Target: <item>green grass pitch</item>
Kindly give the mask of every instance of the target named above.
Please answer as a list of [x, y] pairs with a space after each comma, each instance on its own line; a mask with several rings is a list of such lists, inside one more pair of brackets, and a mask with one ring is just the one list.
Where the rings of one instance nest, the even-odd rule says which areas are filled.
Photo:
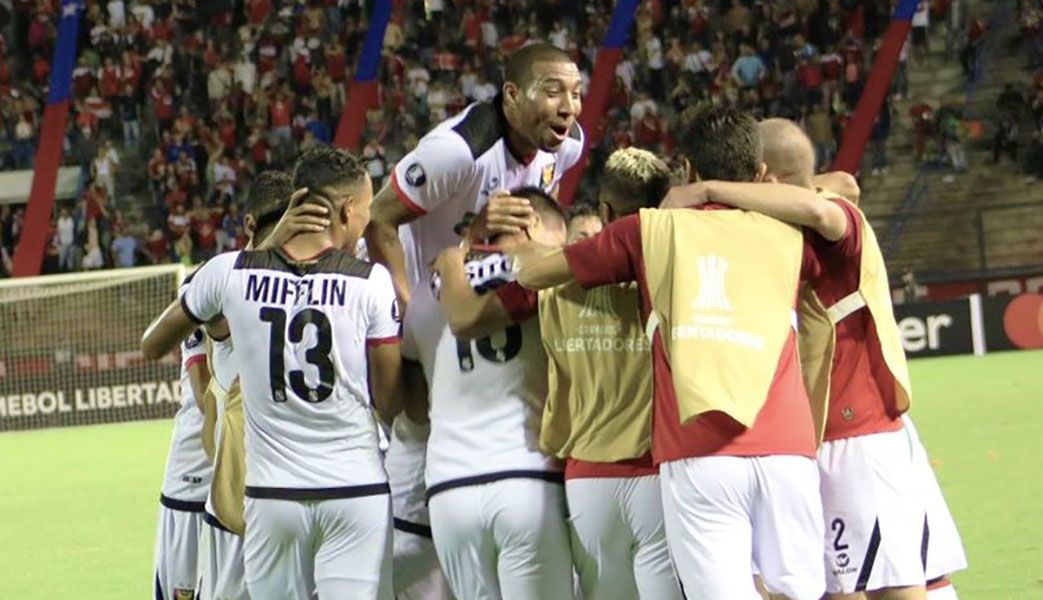
[[[135, 600], [151, 597], [153, 547], [159, 491], [171, 424], [167, 422], [140, 423], [0, 434], [0, 597], [24, 600], [100, 599]], [[959, 527], [972, 566], [954, 578], [962, 599], [991, 600], [1043, 598], [1043, 520], [1040, 516], [1041, 490], [1037, 452], [1043, 435], [1039, 409], [1043, 403], [1043, 352], [998, 353], [984, 358], [967, 357], [914, 360], [912, 367], [915, 400], [913, 413]]]

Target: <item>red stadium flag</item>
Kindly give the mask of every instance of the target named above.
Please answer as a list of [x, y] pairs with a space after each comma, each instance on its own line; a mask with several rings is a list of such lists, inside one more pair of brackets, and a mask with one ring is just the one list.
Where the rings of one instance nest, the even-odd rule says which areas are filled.
[[58, 31], [58, 37], [52, 62], [48, 103], [44, 113], [35, 160], [33, 177], [25, 220], [25, 226], [15, 253], [12, 276], [19, 277], [39, 275], [48, 239], [50, 222], [54, 208], [56, 180], [62, 157], [63, 141], [69, 109], [72, 74], [75, 61], [79, 21], [79, 16], [83, 8], [82, 0], [63, 0]]
[[896, 8], [893, 18], [885, 34], [872, 66], [866, 85], [843, 136], [842, 142], [832, 168], [854, 174], [858, 171], [864, 151], [877, 116], [889, 91], [902, 47], [908, 36], [911, 26], [911, 19], [917, 8], [918, 0], [901, 0]]
[[392, 0], [376, 0], [368, 27], [368, 32], [361, 51], [356, 75], [350, 84], [344, 108], [334, 139], [334, 146], [357, 150], [365, 127], [367, 111], [377, 103], [379, 72], [384, 35], [391, 15]]
[[559, 203], [569, 208], [573, 202], [573, 197], [581, 179], [587, 162], [590, 147], [600, 141], [600, 132], [602, 128], [609, 95], [615, 74], [615, 69], [628, 36], [638, 5], [638, 0], [619, 0], [615, 6], [611, 23], [596, 57], [595, 64], [588, 92], [584, 99], [583, 110], [578, 120], [585, 133], [585, 140], [581, 160], [563, 176], [558, 195]]

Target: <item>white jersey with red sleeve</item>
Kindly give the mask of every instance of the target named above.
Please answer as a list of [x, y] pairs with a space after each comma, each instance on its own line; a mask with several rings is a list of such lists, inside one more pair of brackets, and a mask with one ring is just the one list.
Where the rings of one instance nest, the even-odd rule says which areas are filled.
[[181, 301], [188, 316], [201, 322], [223, 313], [235, 342], [234, 360], [241, 380], [246, 421], [246, 497], [258, 498], [303, 499], [333, 499], [388, 492], [378, 444], [377, 426], [368, 386], [367, 345], [399, 342], [399, 313], [389, 273], [384, 267], [359, 260], [344, 251], [330, 249], [304, 262], [294, 261], [280, 250], [231, 252], [217, 256], [199, 269]]
[[193, 503], [201, 503], [206, 500], [212, 475], [212, 468], [202, 446], [202, 433], [203, 417], [190, 384], [188, 373], [190, 366], [201, 363], [205, 366], [207, 358], [205, 339], [202, 329], [197, 329], [180, 344], [181, 356], [180, 386], [181, 392], [181, 404], [174, 418], [174, 426], [165, 471], [162, 495], [171, 500]]
[[423, 270], [446, 248], [460, 242], [454, 229], [466, 212], [480, 212], [493, 192], [531, 186], [550, 192], [556, 188], [564, 173], [580, 160], [584, 136], [579, 124], [575, 125], [558, 150], [552, 153], [540, 151], [523, 161], [514, 156], [505, 140], [510, 128], [503, 114], [501, 97], [491, 101], [475, 103], [437, 126], [420, 139], [419, 145], [396, 164], [391, 181], [400, 201], [420, 218], [403, 227], [408, 232], [400, 232], [410, 268], [411, 288], [423, 277]]

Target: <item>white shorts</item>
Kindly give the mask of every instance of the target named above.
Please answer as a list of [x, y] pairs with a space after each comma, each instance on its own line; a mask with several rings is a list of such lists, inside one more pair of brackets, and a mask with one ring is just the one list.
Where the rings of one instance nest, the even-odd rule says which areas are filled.
[[448, 581], [442, 572], [432, 538], [430, 526], [408, 523], [395, 519], [393, 538], [394, 549], [393, 568], [393, 586], [396, 600], [451, 600], [452, 596]]
[[385, 459], [392, 500], [392, 512], [394, 517], [393, 584], [395, 595], [400, 600], [440, 600], [451, 598], [447, 581], [442, 573], [432, 541], [424, 475], [426, 464], [426, 450], [430, 429], [429, 425], [417, 425], [401, 413], [395, 420], [391, 432], [389, 446]]
[[660, 466], [664, 519], [668, 544], [685, 593], [691, 598], [742, 600], [761, 600], [753, 581], [753, 566], [760, 572], [768, 591], [796, 600], [818, 600], [824, 594], [824, 569], [821, 561], [811, 559], [821, 555], [823, 528], [818, 472], [814, 461], [803, 456], [781, 456], [757, 457], [709, 456], [666, 462]]
[[244, 539], [226, 529], [212, 515], [204, 515], [205, 524], [200, 537], [199, 566], [199, 581], [198, 598], [208, 600], [250, 600], [245, 584], [243, 550]]
[[202, 502], [186, 502], [170, 499], [163, 496], [158, 515], [154, 560], [154, 580], [153, 584], [155, 597], [170, 600], [191, 600], [195, 598], [197, 582], [198, 543], [200, 532], [203, 527]]
[[247, 586], [252, 600], [311, 600], [313, 590], [317, 590], [320, 597], [335, 599], [341, 598], [390, 600], [393, 596], [391, 582], [391, 523], [389, 495], [382, 494], [351, 498], [305, 501], [245, 498], [246, 528], [244, 562]]
[[926, 514], [920, 482], [914, 464], [913, 444], [905, 429], [823, 442], [818, 453], [825, 526], [824, 557], [827, 579], [827, 591], [832, 594], [861, 592], [925, 584], [924, 562]]
[[565, 493], [562, 484], [526, 478], [515, 478], [445, 490], [434, 495], [429, 502], [435, 546], [444, 571], [457, 598], [469, 600], [527, 600], [536, 599], [571, 600], [573, 596], [572, 563], [566, 519]]
[[638, 477], [618, 478], [580, 478], [566, 480], [566, 486], [573, 559], [585, 598], [635, 598], [659, 600], [681, 600], [680, 586], [667, 548], [659, 477], [655, 475]]
[[967, 568], [967, 560], [957, 527], [943, 495], [933, 468], [930, 464], [928, 454], [911, 419], [907, 415], [902, 418], [913, 442], [914, 458], [914, 466], [924, 498], [928, 524], [926, 575], [928, 582]]

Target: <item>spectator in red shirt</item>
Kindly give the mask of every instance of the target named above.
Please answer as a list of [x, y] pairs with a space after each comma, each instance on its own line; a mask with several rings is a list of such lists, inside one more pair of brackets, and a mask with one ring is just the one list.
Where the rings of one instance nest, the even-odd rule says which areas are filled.
[[167, 220], [167, 225], [173, 239], [180, 239], [190, 228], [191, 222], [183, 204], [177, 204], [173, 209]]
[[162, 264], [170, 262], [170, 244], [162, 230], [157, 228], [153, 230], [145, 244], [145, 252], [154, 264]]
[[174, 118], [174, 101], [173, 97], [162, 80], [158, 80], [154, 83], [150, 93], [154, 114], [157, 121], [157, 134], [161, 134], [169, 129]]

